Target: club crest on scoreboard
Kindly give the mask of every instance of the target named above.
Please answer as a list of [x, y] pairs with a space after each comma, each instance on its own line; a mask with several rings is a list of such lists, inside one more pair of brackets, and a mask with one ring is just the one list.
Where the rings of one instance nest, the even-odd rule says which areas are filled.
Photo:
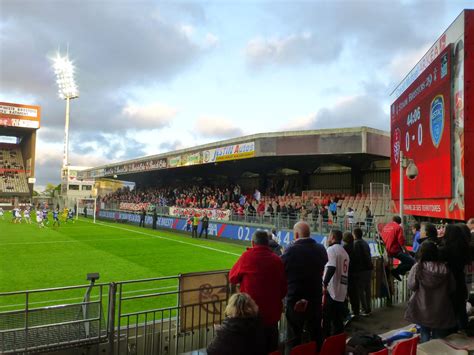
[[443, 95], [438, 95], [431, 101], [430, 112], [430, 133], [433, 144], [436, 148], [438, 148], [442, 139], [444, 128], [444, 112], [445, 112], [444, 108], [445, 104]]
[[394, 132], [393, 150], [393, 154], [395, 161], [396, 164], [398, 164], [400, 151], [401, 147], [401, 132], [399, 128], [396, 128]]

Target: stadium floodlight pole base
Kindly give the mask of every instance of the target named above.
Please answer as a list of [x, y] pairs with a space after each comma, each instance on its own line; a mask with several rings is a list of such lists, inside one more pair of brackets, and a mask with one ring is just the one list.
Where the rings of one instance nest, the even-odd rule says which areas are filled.
[[93, 222], [95, 225], [96, 221], [97, 202], [97, 198], [77, 198], [76, 201], [76, 220], [78, 220], [79, 214], [79, 203], [82, 201], [89, 201], [93, 202]]

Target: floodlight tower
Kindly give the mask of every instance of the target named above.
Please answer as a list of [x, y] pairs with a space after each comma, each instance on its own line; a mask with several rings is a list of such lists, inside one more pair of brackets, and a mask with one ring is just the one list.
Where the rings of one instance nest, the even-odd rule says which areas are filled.
[[69, 127], [70, 105], [70, 100], [79, 97], [78, 92], [78, 88], [74, 79], [74, 66], [67, 55], [63, 56], [57, 53], [53, 66], [56, 75], [59, 95], [60, 98], [66, 100], [65, 132], [64, 143], [63, 169], [66, 169], [69, 164], [68, 158], [69, 144]]

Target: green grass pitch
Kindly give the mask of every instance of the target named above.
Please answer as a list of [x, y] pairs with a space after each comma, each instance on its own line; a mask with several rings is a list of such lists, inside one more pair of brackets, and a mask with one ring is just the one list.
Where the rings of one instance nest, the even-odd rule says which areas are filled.
[[[214, 240], [194, 239], [178, 233], [140, 228], [130, 225], [99, 221], [94, 225], [91, 220], [80, 219], [74, 223], [61, 223], [61, 227], [53, 228], [51, 218], [49, 226], [40, 229], [36, 223], [28, 224], [12, 224], [8, 212], [4, 220], [0, 220], [0, 292], [6, 292], [88, 284], [86, 274], [92, 272], [100, 272], [100, 283], [176, 275], [181, 273], [227, 269], [232, 266], [244, 250], [244, 246]], [[31, 294], [29, 300], [33, 306], [38, 307], [68, 303], [76, 299], [80, 302], [85, 290], [77, 290]], [[128, 285], [123, 292], [133, 295], [176, 290], [177, 280], [160, 281]], [[16, 296], [0, 297], [0, 312], [23, 308], [24, 296]], [[159, 306], [151, 300], [142, 300], [129, 307], [129, 311]], [[167, 302], [158, 302], [163, 305], [168, 302], [174, 303], [175, 297], [169, 297]]]

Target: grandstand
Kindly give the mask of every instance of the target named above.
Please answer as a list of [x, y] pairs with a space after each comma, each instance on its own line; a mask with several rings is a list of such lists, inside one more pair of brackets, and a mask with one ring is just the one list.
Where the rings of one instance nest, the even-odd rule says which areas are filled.
[[[336, 200], [342, 217], [349, 208], [353, 208], [355, 220], [364, 220], [366, 206], [377, 216], [383, 215], [390, 207], [390, 192], [388, 186], [390, 182], [390, 146], [389, 133], [365, 127], [268, 133], [256, 134], [171, 152], [107, 165], [85, 170], [79, 173], [79, 179], [96, 179], [97, 185], [103, 180], [124, 180], [134, 182], [137, 190], [125, 199], [123, 194], [112, 202], [128, 202], [119, 206], [110, 202], [110, 190], [104, 192], [98, 187], [98, 194], [102, 199], [102, 209], [126, 210], [139, 210], [150, 203], [166, 206], [217, 208], [230, 210], [230, 219], [237, 219], [248, 211], [241, 211], [232, 191], [236, 185], [247, 202], [253, 206], [258, 216], [273, 217], [280, 207], [294, 209], [314, 217], [315, 206], [327, 206], [332, 200]], [[261, 192], [261, 201], [256, 201], [253, 197], [255, 189]], [[201, 204], [202, 195], [208, 199]], [[179, 199], [182, 194], [189, 198]], [[202, 189], [209, 191], [203, 194]], [[171, 189], [176, 192], [170, 194]]]
[[24, 200], [28, 200], [32, 193], [35, 173], [35, 159], [36, 131], [39, 127], [40, 121], [40, 107], [8, 103], [0, 103], [0, 198], [2, 207], [8, 209], [12, 208]]
[[3, 166], [0, 170], [0, 193], [4, 194], [8, 193], [19, 194], [29, 194], [29, 189], [21, 151], [18, 147], [0, 144], [0, 166]]
[[137, 187], [175, 184], [176, 182], [185, 183], [191, 181], [217, 183], [238, 183], [246, 192], [250, 192], [255, 188], [265, 191], [273, 188], [276, 193], [300, 193], [305, 190], [321, 190], [322, 193], [354, 194], [368, 190], [369, 182], [389, 183], [390, 135], [386, 132], [365, 127], [356, 128], [332, 129], [287, 132], [263, 133], [241, 137], [171, 152], [116, 163], [85, 170], [79, 173], [79, 178], [113, 178], [135, 182]]

